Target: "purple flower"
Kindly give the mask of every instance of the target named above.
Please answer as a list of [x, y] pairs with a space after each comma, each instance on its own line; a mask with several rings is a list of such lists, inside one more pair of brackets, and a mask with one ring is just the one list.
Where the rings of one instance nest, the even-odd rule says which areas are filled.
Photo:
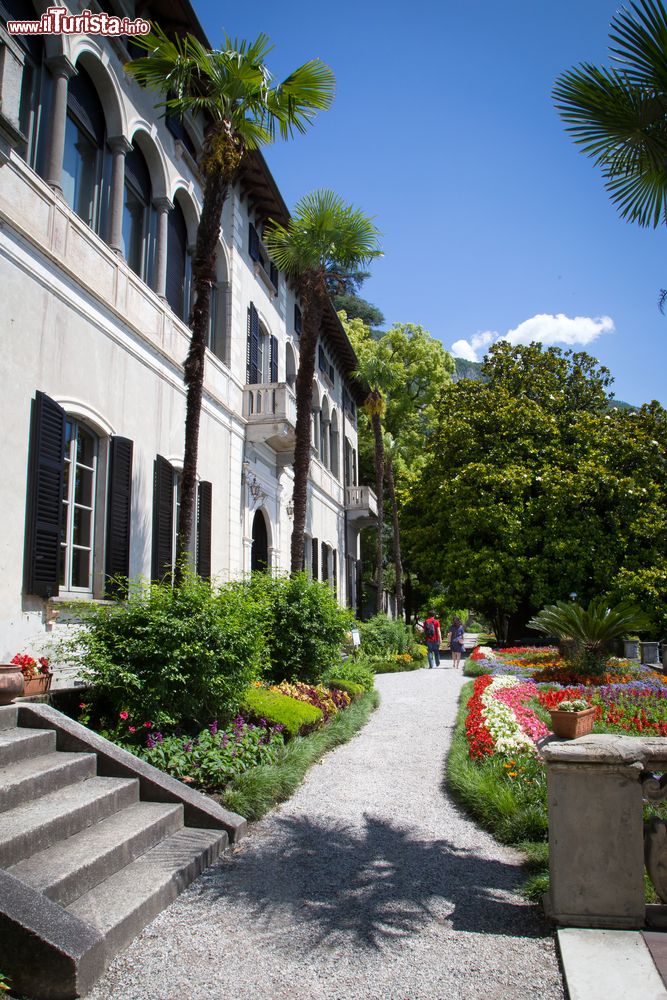
[[192, 749], [192, 741], [188, 741], [183, 744], [183, 748], [184, 752], [190, 752]]
[[156, 742], [152, 735], [148, 735], [146, 743], [147, 748], [152, 749], [156, 746]]
[[218, 724], [217, 720], [214, 720], [208, 727], [210, 731], [211, 735], [215, 736], [218, 730]]
[[161, 732], [157, 732], [154, 734], [154, 738], [156, 742], [161, 743], [163, 742], [163, 736]]

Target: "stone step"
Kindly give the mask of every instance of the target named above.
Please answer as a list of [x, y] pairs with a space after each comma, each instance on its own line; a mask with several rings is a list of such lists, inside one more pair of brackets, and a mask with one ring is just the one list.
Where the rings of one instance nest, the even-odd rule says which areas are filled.
[[23, 860], [8, 869], [9, 873], [62, 905], [66, 906], [121, 869], [134, 861], [161, 841], [183, 828], [183, 804], [139, 802], [54, 845]]
[[53, 752], [37, 757], [31, 757], [0, 768], [0, 812], [13, 808], [31, 799], [36, 798], [96, 775], [97, 755], [87, 753]]
[[223, 831], [197, 829], [188, 827], [169, 837], [138, 859], [104, 881], [69, 905], [67, 911], [91, 925], [105, 935], [108, 955], [113, 955], [126, 945], [199, 874], [214, 861], [227, 845], [227, 834]]
[[16, 727], [18, 720], [18, 710], [16, 705], [4, 705], [0, 707], [0, 730], [2, 730]]
[[55, 751], [56, 747], [56, 735], [54, 731], [45, 729], [13, 728], [0, 730], [0, 768], [17, 761]]
[[137, 779], [127, 779], [100, 777], [91, 777], [86, 780], [40, 797], [0, 814], [0, 867], [8, 867], [62, 839], [69, 837], [139, 800], [139, 784]]

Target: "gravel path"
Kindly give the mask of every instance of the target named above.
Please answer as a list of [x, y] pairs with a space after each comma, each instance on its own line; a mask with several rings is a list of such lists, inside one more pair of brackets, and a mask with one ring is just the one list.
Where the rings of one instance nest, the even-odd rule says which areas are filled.
[[288, 1000], [536, 1000], [564, 1000], [553, 940], [536, 910], [517, 895], [516, 888], [524, 878], [517, 853], [498, 844], [466, 818], [447, 797], [442, 786], [443, 769], [462, 678], [447, 667], [377, 677], [383, 703], [358, 736], [314, 766], [293, 798], [253, 827], [249, 837], [200, 878], [165, 911], [113, 963], [88, 1000]]

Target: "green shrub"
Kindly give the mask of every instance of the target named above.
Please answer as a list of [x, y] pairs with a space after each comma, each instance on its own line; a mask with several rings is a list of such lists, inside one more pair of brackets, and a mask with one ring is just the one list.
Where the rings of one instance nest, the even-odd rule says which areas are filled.
[[378, 614], [369, 620], [358, 625], [361, 637], [361, 651], [368, 656], [383, 656], [388, 653], [412, 653], [416, 645], [416, 641], [412, 631], [401, 619], [391, 619], [383, 614]]
[[427, 658], [428, 651], [426, 646], [422, 644], [417, 643], [412, 653], [412, 655], [415, 660], [422, 661], [426, 660]]
[[257, 720], [265, 719], [268, 723], [282, 725], [287, 735], [293, 737], [313, 729], [320, 725], [323, 719], [323, 712], [314, 706], [279, 693], [270, 691], [260, 688], [249, 688], [242, 697], [241, 708], [243, 712]]
[[360, 696], [364, 693], [364, 689], [363, 685], [337, 677], [333, 677], [328, 682], [329, 687], [347, 692], [353, 699]]
[[357, 658], [349, 658], [327, 671], [323, 678], [323, 683], [328, 684], [332, 678], [349, 681], [362, 686], [365, 691], [369, 692], [373, 690], [375, 681], [373, 671], [365, 659], [359, 657]]
[[182, 726], [196, 731], [213, 719], [229, 717], [237, 711], [241, 696], [259, 674], [264, 646], [263, 636], [248, 628], [249, 608], [247, 597], [230, 585], [217, 590], [191, 573], [177, 590], [165, 583], [132, 585], [127, 600], [89, 610], [84, 620], [84, 627], [64, 647], [65, 655], [81, 664], [82, 677], [93, 686], [91, 714], [104, 724], [114, 726], [121, 711], [127, 711], [132, 719], [150, 720], [160, 727]]
[[326, 583], [311, 580], [303, 573], [291, 578], [277, 578], [264, 574], [254, 574], [250, 581], [233, 586], [249, 595], [254, 617], [248, 624], [256, 634], [261, 634], [266, 644], [269, 664], [265, 671], [266, 678], [275, 684], [285, 680], [319, 684], [328, 669], [339, 663], [345, 636], [354, 621], [351, 612], [340, 607], [332, 590]]
[[379, 674], [410, 671], [421, 669], [424, 661], [411, 659], [412, 660], [401, 659], [400, 654], [397, 656], [378, 658], [369, 658], [368, 662], [375, 674]]

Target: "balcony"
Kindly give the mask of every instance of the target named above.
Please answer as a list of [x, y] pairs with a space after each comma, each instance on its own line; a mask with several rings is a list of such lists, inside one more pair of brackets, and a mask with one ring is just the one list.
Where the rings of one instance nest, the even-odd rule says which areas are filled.
[[275, 451], [281, 453], [293, 451], [295, 440], [296, 414], [296, 398], [291, 388], [285, 383], [267, 383], [261, 384], [245, 385], [243, 392], [243, 414], [246, 420], [246, 440], [251, 443], [265, 443]]
[[348, 515], [348, 520], [360, 528], [373, 524], [377, 519], [378, 508], [376, 495], [369, 486], [347, 486], [345, 493], [345, 504]]

